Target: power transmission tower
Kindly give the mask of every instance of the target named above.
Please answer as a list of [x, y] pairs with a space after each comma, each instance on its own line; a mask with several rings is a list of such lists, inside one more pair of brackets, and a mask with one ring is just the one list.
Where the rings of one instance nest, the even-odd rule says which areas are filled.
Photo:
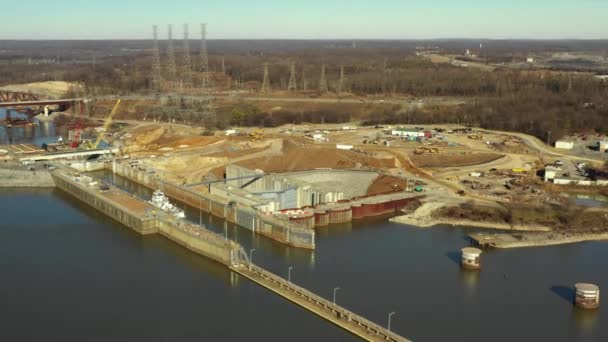
[[288, 85], [288, 89], [286, 89], [290, 92], [293, 91], [297, 91], [297, 85], [295, 71], [295, 63], [292, 62], [291, 65], [291, 70], [290, 77]]
[[184, 58], [183, 75], [185, 78], [185, 83], [186, 87], [191, 87], [192, 85], [191, 62], [189, 42], [189, 28], [188, 24], [184, 24], [183, 29], [183, 52]]
[[344, 91], [345, 82], [344, 70], [344, 66], [341, 66], [340, 69], [340, 77], [338, 81], [337, 88], [336, 92], [337, 90], [338, 95], [341, 95]]
[[305, 75], [305, 71], [303, 67], [302, 70], [302, 88], [305, 93], [308, 89], [308, 85], [307, 80]]
[[325, 64], [322, 64], [321, 70], [321, 74], [319, 84], [319, 91], [322, 93], [327, 93], [328, 91], [328, 86], [326, 78], [325, 68]]
[[264, 63], [264, 68], [263, 81], [261, 89], [262, 94], [263, 93], [269, 93], [270, 91], [269, 69], [268, 63]]
[[384, 60], [382, 72], [382, 88], [381, 90], [383, 94], [386, 93], [387, 79], [387, 59], [385, 56]]
[[177, 71], [173, 41], [173, 37], [172, 33], [173, 29], [173, 25], [169, 24], [168, 27], [168, 40], [167, 55], [168, 71], [170, 83], [170, 89], [174, 92], [177, 82]]
[[206, 39], [207, 35], [207, 24], [203, 23], [201, 25], [201, 48], [200, 52], [201, 66], [201, 70], [203, 73], [202, 87], [205, 89], [209, 86], [209, 78], [208, 74], [209, 70], [208, 59], [207, 43]]
[[162, 78], [161, 74], [160, 55], [158, 40], [158, 26], [154, 24], [153, 29], [153, 40], [154, 38], [153, 47], [154, 58], [153, 63], [153, 80], [154, 86], [159, 94], [162, 93]]

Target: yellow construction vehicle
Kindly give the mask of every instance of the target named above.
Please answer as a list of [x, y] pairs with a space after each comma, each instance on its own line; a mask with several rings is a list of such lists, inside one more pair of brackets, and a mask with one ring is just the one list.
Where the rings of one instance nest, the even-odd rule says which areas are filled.
[[122, 100], [118, 99], [111, 111], [111, 112], [106, 119], [104, 125], [97, 138], [94, 143], [89, 143], [88, 149], [92, 149], [98, 149], [97, 148], [111, 124], [113, 116], [115, 115], [117, 111], [121, 101]]
[[483, 134], [479, 133], [472, 133], [468, 135], [469, 140], [470, 139], [477, 140], [483, 140], [484, 138]]
[[258, 130], [254, 131], [249, 134], [250, 138], [250, 141], [253, 142], [260, 140], [263, 138], [264, 134], [262, 130]]
[[418, 155], [427, 154], [432, 154], [439, 153], [439, 149], [434, 147], [419, 147], [415, 149], [414, 154]]

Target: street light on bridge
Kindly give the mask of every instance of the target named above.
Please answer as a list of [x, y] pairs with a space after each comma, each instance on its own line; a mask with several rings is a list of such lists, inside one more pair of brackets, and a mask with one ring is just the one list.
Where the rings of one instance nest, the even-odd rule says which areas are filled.
[[333, 303], [335, 306], [336, 302], [336, 293], [339, 289], [340, 291], [340, 287], [335, 287], [333, 291]]
[[394, 312], [392, 312], [388, 314], [388, 329], [387, 329], [389, 333], [391, 330], [391, 320], [392, 316], [396, 313]]
[[251, 249], [249, 255], [249, 269], [251, 272], [252, 262], [252, 255], [255, 250], [256, 249]]

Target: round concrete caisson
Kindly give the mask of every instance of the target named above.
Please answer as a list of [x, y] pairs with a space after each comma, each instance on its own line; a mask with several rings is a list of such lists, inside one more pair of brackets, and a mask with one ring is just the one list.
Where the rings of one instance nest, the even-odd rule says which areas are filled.
[[461, 267], [468, 269], [480, 269], [481, 267], [480, 256], [482, 252], [479, 248], [467, 247], [461, 250]]
[[595, 309], [599, 307], [600, 301], [600, 292], [599, 287], [593, 284], [583, 283], [576, 283], [575, 286], [575, 305], [580, 308], [587, 309]]

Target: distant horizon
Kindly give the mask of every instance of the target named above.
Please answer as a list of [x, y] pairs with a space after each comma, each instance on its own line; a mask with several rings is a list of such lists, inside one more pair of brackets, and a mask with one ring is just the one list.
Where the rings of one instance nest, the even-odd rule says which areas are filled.
[[608, 1], [602, 0], [495, 0], [491, 2], [484, 0], [428, 0], [423, 2], [416, 0], [335, 0], [331, 1], [319, 0], [294, 1], [264, 0], [253, 1], [235, 0], [228, 2], [217, 0], [175, 0], [168, 2], [137, 0], [124, 1], [114, 0], [90, 0], [84, 3], [76, 0], [57, 0], [46, 2], [35, 0], [21, 0], [16, 6], [5, 6], [0, 40], [149, 40], [152, 36], [152, 24], [159, 24], [159, 37], [167, 37], [167, 23], [174, 23], [174, 38], [183, 39], [183, 23], [189, 23], [190, 38], [200, 37], [200, 22], [208, 23], [208, 39], [223, 40], [414, 40], [469, 39], [512, 40], [608, 40], [608, 20], [604, 17], [608, 10]]
[[[207, 38], [207, 41], [230, 41], [232, 40], [261, 41], [350, 41], [413, 41], [411, 42], [420, 41], [608, 41], [608, 38]], [[4, 38], [0, 38], [0, 41], [153, 41], [152, 37], [148, 38], [65, 38], [61, 39], [47, 38], [43, 39], [31, 38], [18, 39]], [[189, 40], [193, 41], [200, 40], [200, 38], [190, 36]], [[159, 37], [158, 41], [164, 41], [168, 39], [163, 37]], [[182, 40], [182, 37], [174, 37], [174, 40]]]

